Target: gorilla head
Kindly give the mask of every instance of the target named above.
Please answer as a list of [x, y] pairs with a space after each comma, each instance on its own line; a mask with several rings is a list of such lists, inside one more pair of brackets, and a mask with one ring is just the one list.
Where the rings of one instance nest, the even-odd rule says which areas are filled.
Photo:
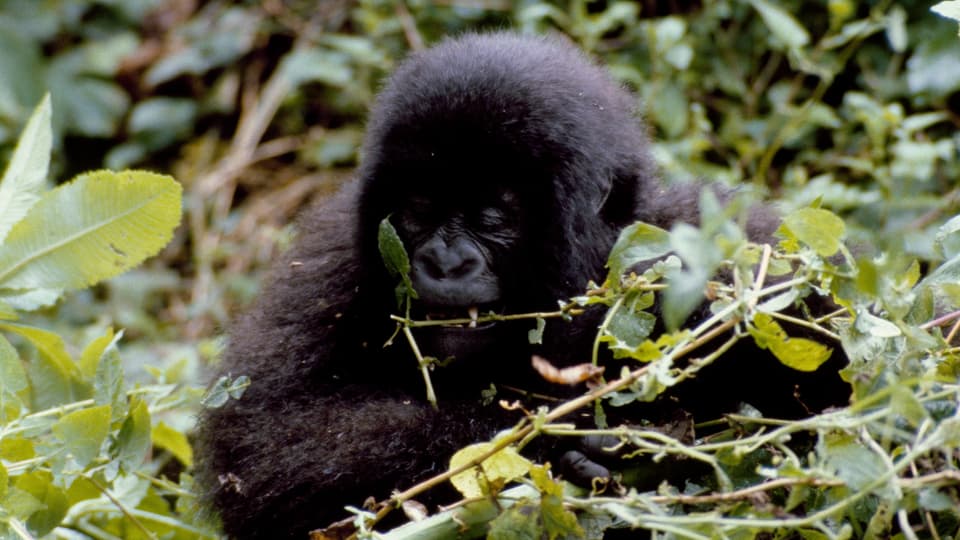
[[[412, 263], [411, 279], [419, 297], [414, 313], [420, 316], [464, 318], [489, 311], [518, 313], [546, 309], [583, 289], [589, 279], [598, 277], [617, 231], [637, 218], [642, 184], [654, 176], [645, 135], [634, 117], [634, 99], [612, 83], [607, 73], [585, 59], [580, 51], [558, 40], [499, 35], [468, 35], [414, 55], [398, 69], [380, 95], [370, 117], [361, 170], [361, 248], [369, 265], [378, 265], [375, 228], [388, 215], [408, 249]], [[438, 349], [430, 353], [459, 358], [487, 350], [486, 345], [506, 338], [489, 325], [467, 328], [437, 328], [420, 336]]]

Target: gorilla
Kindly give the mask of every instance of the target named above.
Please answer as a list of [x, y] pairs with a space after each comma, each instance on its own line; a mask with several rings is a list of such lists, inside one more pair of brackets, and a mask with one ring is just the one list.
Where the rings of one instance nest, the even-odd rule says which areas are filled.
[[[557, 38], [494, 33], [464, 35], [411, 55], [390, 77], [371, 111], [356, 180], [300, 217], [297, 243], [277, 262], [255, 306], [232, 326], [220, 373], [249, 376], [251, 383], [241, 398], [202, 412], [198, 432], [198, 480], [230, 536], [238, 538], [304, 538], [307, 532], [347, 516], [344, 505], [360, 506], [371, 496], [377, 499], [444, 471], [452, 453], [514, 424], [522, 413], [484, 402], [482, 393], [491, 388], [535, 389], [546, 384], [530, 365], [534, 353], [561, 367], [587, 361], [603, 310], [591, 310], [569, 322], [552, 319], [540, 345], [528, 343], [531, 320], [414, 328], [422, 353], [443, 360], [430, 374], [437, 393], [437, 407], [427, 402], [420, 366], [405, 343], [384, 347], [395, 331], [397, 279], [388, 273], [378, 247], [378, 227], [388, 217], [409, 254], [413, 318], [475, 318], [477, 313], [523, 313], [555, 310], [558, 301], [582, 293], [589, 280], [602, 281], [606, 257], [622, 228], [639, 220], [668, 229], [676, 222], [698, 223], [700, 185], [663, 186], [658, 180], [645, 129], [635, 115], [635, 99], [576, 48]], [[737, 347], [724, 367], [733, 377], [717, 369], [695, 379], [689, 409], [715, 414], [749, 397], [754, 404], [791, 402], [798, 372], [765, 374], [786, 368], [755, 347]], [[752, 212], [746, 228], [754, 239], [769, 239], [778, 220], [760, 207]], [[451, 494], [434, 489], [423, 502], [436, 502]]]

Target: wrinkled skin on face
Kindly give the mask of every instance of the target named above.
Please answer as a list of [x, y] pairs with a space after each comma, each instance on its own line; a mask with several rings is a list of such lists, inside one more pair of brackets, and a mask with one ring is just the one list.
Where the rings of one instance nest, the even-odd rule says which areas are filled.
[[470, 323], [419, 329], [417, 334], [427, 353], [440, 358], [465, 359], [489, 350], [501, 336], [494, 321], [476, 321], [485, 314], [509, 312], [511, 292], [515, 290], [524, 271], [521, 253], [523, 230], [522, 213], [517, 194], [507, 189], [489, 189], [487, 193], [449, 199], [444, 206], [436, 197], [412, 195], [406, 199], [391, 219], [408, 250], [411, 263], [410, 277], [418, 297], [413, 305], [414, 318], [427, 320], [472, 319]]

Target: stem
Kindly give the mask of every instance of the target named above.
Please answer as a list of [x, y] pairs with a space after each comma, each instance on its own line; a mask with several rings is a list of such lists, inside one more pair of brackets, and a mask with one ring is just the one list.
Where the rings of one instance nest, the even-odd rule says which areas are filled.
[[416, 341], [413, 336], [409, 325], [403, 325], [403, 332], [418, 362], [425, 384], [428, 401], [436, 411], [438, 408], [437, 400], [429, 372], [429, 364], [423, 357]]

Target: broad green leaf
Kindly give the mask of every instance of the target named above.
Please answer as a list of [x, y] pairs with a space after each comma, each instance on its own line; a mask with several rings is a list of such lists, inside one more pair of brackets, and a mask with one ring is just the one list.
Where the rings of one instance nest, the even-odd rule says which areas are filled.
[[54, 424], [52, 429], [55, 436], [64, 443], [67, 449], [73, 456], [77, 463], [84, 467], [91, 462], [99, 455], [101, 446], [108, 433], [110, 425], [111, 413], [109, 405], [101, 405], [72, 412], [64, 416]]
[[158, 447], [168, 451], [188, 468], [193, 466], [193, 450], [184, 434], [168, 426], [164, 422], [160, 422], [151, 430], [153, 443]]
[[8, 485], [9, 477], [7, 471], [2, 462], [0, 462], [0, 500], [2, 500], [6, 497], [8, 489]]
[[14, 224], [21, 220], [38, 200], [43, 189], [48, 170], [52, 143], [51, 114], [50, 98], [47, 94], [34, 111], [22, 132], [16, 148], [0, 182], [0, 245]]
[[830, 358], [833, 350], [815, 341], [804, 338], [794, 338], [789, 336], [771, 316], [765, 313], [757, 313], [753, 320], [753, 325], [749, 326], [748, 330], [758, 347], [769, 350], [782, 364], [799, 371], [810, 372], [814, 371]]
[[802, 208], [787, 215], [784, 219], [780, 229], [787, 228], [787, 238], [794, 237], [809, 246], [820, 255], [826, 257], [833, 255], [840, 249], [841, 242], [845, 234], [845, 225], [843, 221], [830, 211], [818, 208]]
[[751, 4], [760, 14], [766, 25], [777, 39], [789, 48], [794, 49], [802, 47], [808, 44], [810, 40], [809, 34], [806, 30], [791, 14], [775, 4], [766, 0], [751, 0]]
[[117, 437], [118, 457], [120, 464], [124, 471], [129, 472], [135, 471], [146, 458], [151, 446], [151, 419], [147, 405], [143, 400], [135, 398], [130, 408], [129, 414], [124, 421]]
[[670, 240], [670, 234], [665, 230], [649, 224], [639, 222], [625, 228], [620, 234], [610, 253], [607, 266], [610, 270], [608, 281], [615, 286], [619, 281], [619, 277], [624, 274], [627, 270], [638, 263], [663, 257], [671, 251]]
[[[489, 483], [498, 483], [502, 485], [527, 473], [531, 466], [531, 462], [520, 455], [514, 447], [508, 446], [489, 457], [478, 467], [473, 467], [452, 477], [450, 481], [459, 492], [466, 497], [479, 497], [489, 492]], [[449, 468], [454, 469], [463, 465], [477, 458], [491, 449], [495, 443], [489, 442], [484, 442], [468, 446], [458, 451], [451, 457]]]
[[170, 177], [142, 171], [111, 172], [103, 170], [80, 175], [70, 182], [47, 193], [31, 208], [26, 217], [14, 226], [0, 250], [0, 288], [17, 289], [42, 288], [72, 289], [85, 287], [123, 272], [156, 253], [168, 243], [181, 215], [181, 186]]

